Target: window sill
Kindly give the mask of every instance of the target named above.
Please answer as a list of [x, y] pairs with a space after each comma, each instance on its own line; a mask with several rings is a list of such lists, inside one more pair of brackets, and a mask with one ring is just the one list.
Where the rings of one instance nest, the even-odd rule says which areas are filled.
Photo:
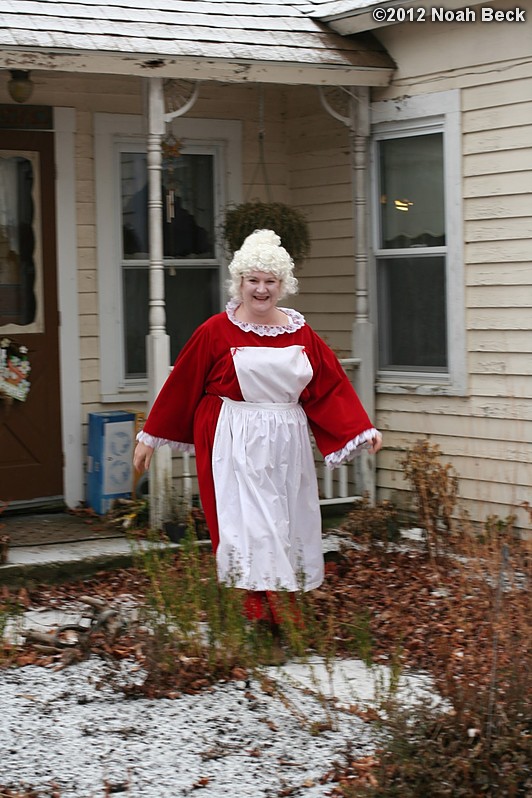
[[415, 374], [409, 375], [402, 373], [395, 373], [386, 375], [380, 374], [377, 378], [375, 389], [377, 393], [403, 394], [411, 395], [467, 396], [465, 387], [450, 380], [449, 375], [439, 375]]
[[117, 392], [111, 393], [102, 393], [100, 397], [102, 404], [113, 403], [136, 402], [142, 402], [144, 403], [148, 401], [148, 389], [147, 387], [135, 385], [135, 386], [120, 388]]

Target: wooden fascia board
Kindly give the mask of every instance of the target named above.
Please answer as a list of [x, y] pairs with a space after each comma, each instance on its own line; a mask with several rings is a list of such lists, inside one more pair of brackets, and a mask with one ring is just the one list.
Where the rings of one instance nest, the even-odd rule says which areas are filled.
[[85, 73], [186, 79], [235, 83], [266, 83], [292, 85], [388, 86], [394, 71], [390, 68], [325, 64], [252, 62], [217, 59], [170, 58], [110, 54], [74, 51], [64, 52], [13, 48], [0, 50], [0, 68], [8, 69], [41, 70], [70, 73]]

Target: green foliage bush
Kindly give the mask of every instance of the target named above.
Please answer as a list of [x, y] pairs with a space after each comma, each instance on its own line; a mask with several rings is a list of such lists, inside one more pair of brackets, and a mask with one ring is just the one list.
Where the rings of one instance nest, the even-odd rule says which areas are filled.
[[282, 244], [296, 263], [304, 259], [310, 253], [310, 239], [307, 221], [301, 212], [294, 208], [282, 203], [253, 201], [231, 207], [227, 210], [223, 230], [223, 235], [229, 250], [233, 253], [240, 248], [246, 237], [258, 229], [273, 229], [281, 239]]

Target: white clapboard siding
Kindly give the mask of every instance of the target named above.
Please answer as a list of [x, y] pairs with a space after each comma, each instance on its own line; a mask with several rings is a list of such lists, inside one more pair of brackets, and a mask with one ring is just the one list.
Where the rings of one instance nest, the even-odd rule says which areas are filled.
[[528, 193], [532, 178], [532, 170], [524, 170], [526, 171], [509, 172], [505, 171], [499, 174], [494, 172], [493, 174], [468, 177], [464, 178], [464, 196], [466, 199], [470, 197], [487, 198], [500, 195], [523, 195]]
[[469, 243], [474, 242], [491, 242], [517, 240], [527, 240], [527, 233], [532, 229], [532, 216], [528, 217], [521, 216], [516, 218], [510, 218], [503, 220], [477, 220], [465, 223], [465, 241]]
[[468, 335], [469, 352], [485, 352], [497, 354], [502, 353], [524, 353], [530, 356], [530, 344], [526, 337], [518, 330], [505, 330], [502, 334], [498, 331], [484, 330], [471, 330]]
[[377, 495], [411, 501], [399, 462], [406, 449], [418, 439], [428, 437], [440, 446], [443, 459], [451, 462], [460, 476], [460, 502], [474, 521], [482, 523], [490, 513], [505, 517], [515, 510], [520, 528], [530, 528], [529, 518], [519, 503], [530, 497], [532, 489], [532, 243], [532, 56], [530, 35], [525, 25], [505, 32], [493, 25], [453, 26], [429, 25], [419, 29], [415, 26], [390, 26], [379, 30], [379, 38], [400, 66], [388, 88], [373, 91], [373, 100], [394, 100], [449, 90], [458, 91], [460, 103], [464, 260], [466, 334], [464, 344], [468, 375], [463, 396], [420, 395], [407, 388], [387, 394], [380, 386], [376, 398], [376, 422], [384, 434], [384, 449], [377, 457]]
[[503, 517], [517, 510], [519, 525], [527, 526], [526, 514], [519, 507], [529, 494], [532, 483], [532, 373], [530, 342], [532, 333], [532, 235], [529, 222], [531, 212], [532, 146], [530, 137], [532, 122], [531, 74], [518, 80], [479, 81], [479, 85], [466, 87], [462, 93], [463, 123], [465, 245], [468, 369], [469, 373], [468, 396], [455, 420], [455, 438], [450, 437], [449, 424], [432, 425], [431, 440], [440, 440], [460, 476], [460, 497], [474, 519], [482, 521], [491, 513]]
[[[503, 114], [508, 107], [522, 102], [529, 103], [532, 96], [532, 71], [530, 61], [528, 65], [529, 76], [513, 79], [506, 79], [502, 78], [499, 82], [488, 80], [483, 83], [479, 80], [469, 88], [465, 88], [462, 93], [462, 107], [464, 114], [464, 126], [467, 130], [467, 118], [468, 112], [476, 113], [481, 109], [495, 109], [500, 108]], [[507, 53], [509, 58], [513, 54]]]
[[499, 264], [484, 263], [480, 264], [469, 264], [467, 272], [467, 286], [473, 286], [477, 285], [524, 286], [530, 284], [530, 275], [531, 267], [530, 263], [518, 263], [506, 262], [503, 269]]
[[[468, 288], [466, 293], [467, 301], [468, 308], [515, 308], [516, 298], [516, 285], [495, 285], [487, 286], [476, 286]], [[519, 285], [519, 297], [520, 303], [523, 308], [532, 308], [532, 284], [528, 285]]]
[[[465, 220], [483, 219], [516, 218], [523, 216], [532, 216], [532, 193], [526, 194], [517, 194], [490, 196], [481, 196], [477, 198], [472, 197], [466, 200], [464, 204]], [[532, 173], [532, 167], [529, 171]]]
[[516, 150], [505, 151], [503, 159], [499, 154], [495, 154], [491, 152], [470, 155], [464, 163], [464, 176], [473, 176], [511, 172], [531, 171], [532, 167], [532, 156], [529, 149], [514, 149]]
[[532, 358], [530, 353], [503, 353], [486, 352], [478, 353], [472, 352], [469, 356], [469, 370], [471, 374], [482, 374], [486, 375], [493, 374], [518, 375], [532, 375]]

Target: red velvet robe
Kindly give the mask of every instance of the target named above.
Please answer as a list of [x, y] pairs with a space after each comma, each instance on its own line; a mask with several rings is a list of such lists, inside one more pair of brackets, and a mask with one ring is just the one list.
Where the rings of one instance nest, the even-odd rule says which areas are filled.
[[215, 493], [211, 463], [214, 437], [223, 397], [238, 401], [244, 401], [230, 351], [236, 347], [283, 347], [295, 345], [303, 346], [312, 367], [313, 376], [299, 398], [318, 447], [324, 457], [336, 452], [343, 458], [350, 459], [353, 454], [349, 446], [365, 431], [369, 440], [375, 431], [350, 382], [333, 352], [296, 311], [283, 308], [291, 320], [291, 326], [270, 328], [238, 323], [230, 304], [227, 311], [213, 316], [197, 329], [179, 355], [172, 371], [157, 398], [145, 424], [143, 432], [158, 439], [185, 444], [194, 444], [200, 494], [215, 553], [219, 540]]

